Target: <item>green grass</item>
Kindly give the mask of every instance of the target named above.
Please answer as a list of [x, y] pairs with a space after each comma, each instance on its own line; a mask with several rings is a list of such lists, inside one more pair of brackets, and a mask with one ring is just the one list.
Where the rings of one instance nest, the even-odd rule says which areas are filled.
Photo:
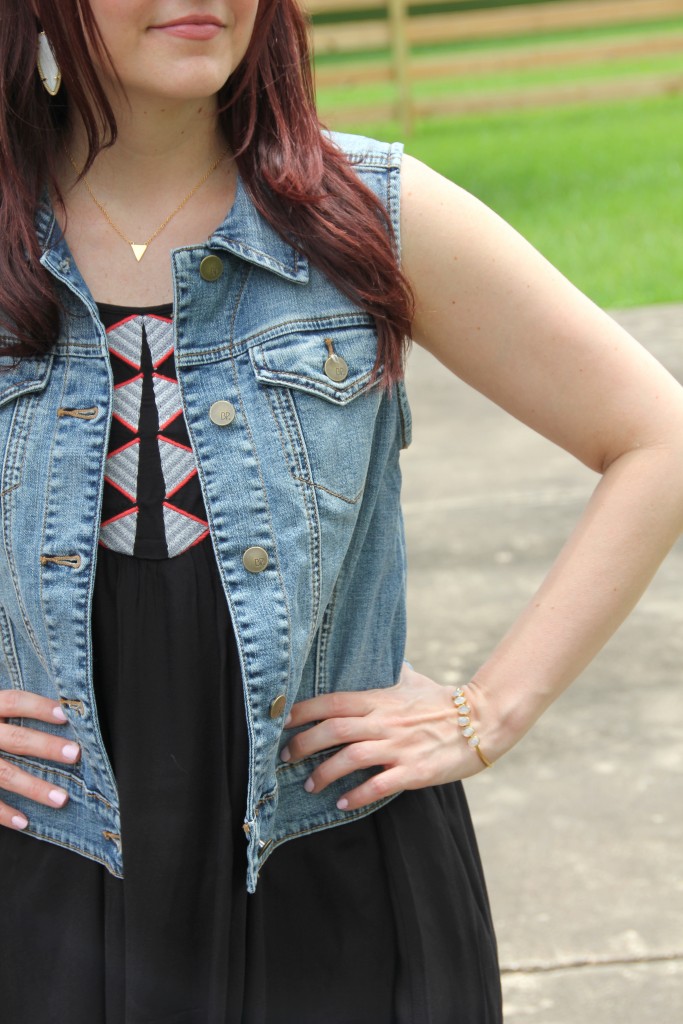
[[[599, 305], [613, 308], [683, 300], [683, 246], [680, 239], [683, 186], [683, 134], [680, 130], [683, 102], [674, 96], [636, 102], [546, 109], [465, 118], [434, 120], [418, 126], [406, 150], [479, 197], [528, 238], [554, 264]], [[355, 130], [389, 140], [397, 137], [396, 125], [364, 125]]]
[[[567, 106], [434, 119], [417, 124], [406, 150], [475, 194], [510, 222], [578, 286], [602, 306], [613, 308], [683, 300], [683, 246], [678, 239], [683, 220], [683, 97], [669, 96], [638, 101]], [[520, 87], [680, 70], [683, 59], [660, 56], [652, 60], [630, 59], [569, 68], [559, 68], [424, 83], [416, 93], [420, 100], [445, 94], [503, 91]], [[335, 104], [349, 107], [357, 101], [352, 88], [320, 91], [322, 118], [335, 127], [385, 139], [401, 137], [397, 123], [349, 125], [334, 119]], [[392, 95], [384, 86], [370, 85], [361, 90], [365, 103], [380, 103]], [[505, 48], [512, 49], [523, 41], [510, 40]], [[607, 34], [596, 30], [588, 34], [593, 39]], [[575, 38], [577, 33], [565, 33], [562, 42]], [[683, 30], [683, 18], [674, 27]], [[661, 24], [651, 28], [661, 33]]]

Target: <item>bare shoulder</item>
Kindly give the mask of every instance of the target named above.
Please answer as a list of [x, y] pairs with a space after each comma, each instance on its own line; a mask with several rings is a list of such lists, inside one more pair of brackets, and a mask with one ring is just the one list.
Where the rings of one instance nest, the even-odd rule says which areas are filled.
[[474, 196], [424, 163], [406, 153], [402, 157], [401, 174], [401, 192], [402, 214], [408, 226], [414, 218], [427, 217], [440, 210], [452, 212], [458, 209], [464, 214], [469, 209], [480, 206], [482, 212], [487, 209]]
[[519, 322], [551, 300], [565, 311], [587, 309], [591, 304], [514, 229], [476, 197], [414, 158], [405, 156], [402, 171], [402, 255], [404, 268], [415, 289], [418, 302], [416, 339], [431, 348], [436, 340], [432, 337], [435, 316], [457, 313], [456, 319], [448, 318], [460, 336], [481, 326], [482, 316], [487, 313], [487, 325]]

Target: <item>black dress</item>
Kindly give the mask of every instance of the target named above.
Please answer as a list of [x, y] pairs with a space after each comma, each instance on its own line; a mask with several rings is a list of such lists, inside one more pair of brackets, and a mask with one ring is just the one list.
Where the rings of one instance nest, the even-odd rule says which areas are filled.
[[[117, 395], [108, 470], [92, 617], [96, 692], [99, 717], [120, 790], [125, 879], [116, 879], [98, 864], [55, 846], [0, 828], [0, 1017], [5, 1024], [500, 1024], [502, 1016], [495, 940], [480, 862], [461, 784], [404, 793], [374, 815], [283, 844], [264, 865], [256, 894], [246, 893], [246, 846], [242, 830], [246, 786], [247, 738], [238, 655], [196, 481], [182, 448], [189, 448], [182, 415], [172, 415], [173, 353], [162, 349], [167, 308], [136, 312], [100, 308], [109, 330]], [[113, 327], [122, 323], [141, 326], [140, 368], [132, 350], [114, 352]]]

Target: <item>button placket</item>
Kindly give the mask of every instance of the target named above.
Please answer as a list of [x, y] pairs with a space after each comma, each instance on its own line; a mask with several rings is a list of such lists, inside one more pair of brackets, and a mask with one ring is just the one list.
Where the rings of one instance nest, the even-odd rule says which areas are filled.
[[[187, 412], [196, 449], [219, 461], [224, 475], [221, 488], [214, 485], [215, 475], [208, 471], [204, 480], [207, 508], [215, 512], [214, 523], [218, 552], [223, 562], [228, 588], [235, 597], [234, 626], [238, 635], [252, 624], [245, 621], [243, 594], [267, 595], [269, 602], [281, 602], [282, 585], [279, 574], [274, 568], [277, 562], [276, 545], [268, 515], [268, 496], [258, 466], [262, 454], [255, 444], [244, 413], [239, 362], [232, 378], [221, 366], [206, 377], [207, 386], [202, 403], [193, 394]], [[250, 694], [255, 720], [260, 718], [269, 736], [277, 737], [282, 728], [288, 699], [283, 680], [285, 666], [280, 665], [282, 658], [277, 655], [277, 667], [280, 684], [276, 690], [262, 696]], [[243, 825], [245, 837], [251, 841], [252, 858], [260, 842], [256, 819], [249, 815]], [[192, 363], [187, 366], [186, 395], [191, 396], [190, 385], [198, 371]], [[257, 632], [262, 644], [272, 641], [271, 630], [262, 628]]]

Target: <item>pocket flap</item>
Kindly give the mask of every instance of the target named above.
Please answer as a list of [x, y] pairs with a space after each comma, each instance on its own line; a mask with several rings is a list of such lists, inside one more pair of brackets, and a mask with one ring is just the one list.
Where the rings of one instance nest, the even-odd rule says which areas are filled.
[[[255, 376], [262, 383], [290, 388], [319, 396], [337, 405], [344, 405], [379, 382], [384, 374], [382, 366], [373, 374], [377, 351], [377, 337], [373, 326], [365, 322], [348, 326], [294, 331], [251, 348], [250, 354]], [[343, 379], [335, 380], [326, 371], [326, 366], [333, 371], [340, 366], [339, 359], [343, 360]], [[338, 357], [334, 364], [327, 364], [331, 356]]]
[[48, 380], [53, 360], [53, 352], [43, 357], [26, 357], [16, 362], [11, 356], [0, 356], [0, 405], [20, 395], [43, 390]]

